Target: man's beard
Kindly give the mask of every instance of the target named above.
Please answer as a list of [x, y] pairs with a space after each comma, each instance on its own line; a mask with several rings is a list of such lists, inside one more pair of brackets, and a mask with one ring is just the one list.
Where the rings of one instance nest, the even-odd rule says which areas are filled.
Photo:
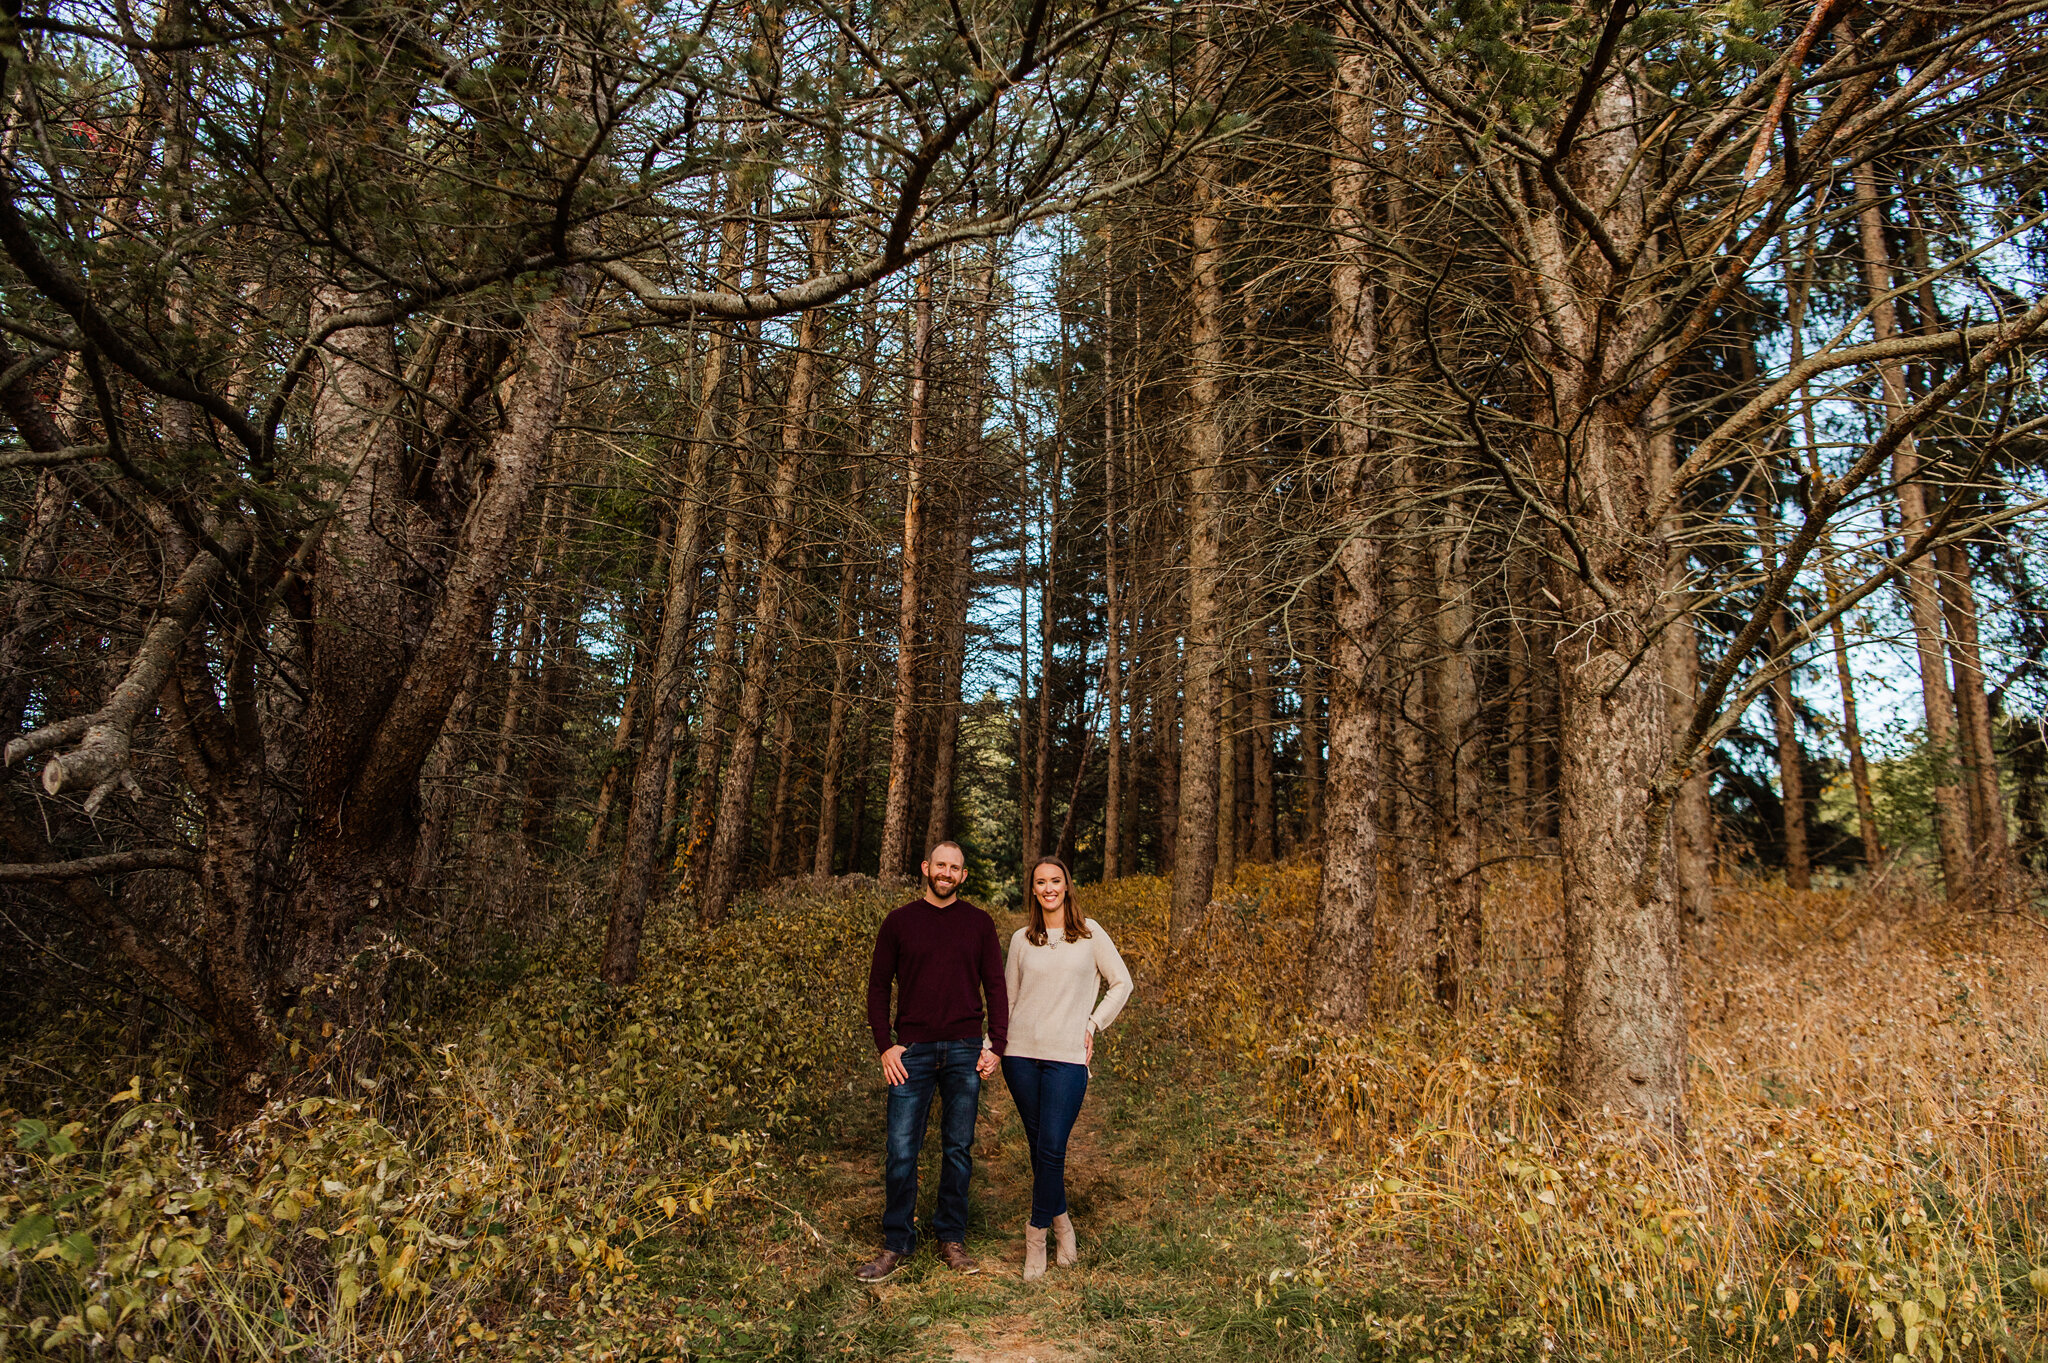
[[954, 881], [951, 888], [943, 891], [938, 888], [930, 874], [926, 873], [922, 876], [927, 893], [940, 898], [944, 898], [956, 893], [960, 884], [964, 882], [964, 877]]

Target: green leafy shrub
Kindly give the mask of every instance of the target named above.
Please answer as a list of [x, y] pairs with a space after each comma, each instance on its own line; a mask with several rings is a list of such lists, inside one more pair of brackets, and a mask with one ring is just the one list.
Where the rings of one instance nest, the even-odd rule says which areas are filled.
[[[899, 896], [860, 883], [787, 889], [742, 903], [730, 923], [702, 932], [672, 905], [650, 935], [643, 981], [622, 992], [589, 981], [596, 943], [572, 933], [514, 983], [448, 981], [416, 1030], [396, 1026], [381, 1038], [386, 1074], [352, 1095], [313, 1094], [277, 1103], [223, 1141], [207, 1141], [179, 1103], [146, 1094], [139, 1078], [97, 1111], [72, 1109], [63, 1121], [0, 1112], [0, 1357], [240, 1359], [315, 1350], [323, 1358], [390, 1359], [686, 1350], [687, 1334], [648, 1310], [640, 1260], [747, 1195], [755, 1168], [780, 1133], [803, 1118], [820, 1078], [869, 1061], [861, 1002], [874, 926]], [[346, 1039], [330, 1035], [295, 1049], [309, 1084], [324, 1081]]]

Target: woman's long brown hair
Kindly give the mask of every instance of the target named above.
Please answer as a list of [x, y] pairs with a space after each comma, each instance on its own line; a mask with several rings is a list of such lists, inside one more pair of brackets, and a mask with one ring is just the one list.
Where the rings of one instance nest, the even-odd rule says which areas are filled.
[[1046, 855], [1038, 858], [1026, 874], [1025, 889], [1030, 907], [1030, 919], [1026, 934], [1027, 941], [1034, 946], [1045, 946], [1049, 937], [1044, 908], [1033, 888], [1037, 868], [1050, 865], [1061, 870], [1065, 882], [1063, 939], [1070, 943], [1092, 935], [1081, 918], [1073, 894], [1073, 877], [1065, 863], [1056, 856]]

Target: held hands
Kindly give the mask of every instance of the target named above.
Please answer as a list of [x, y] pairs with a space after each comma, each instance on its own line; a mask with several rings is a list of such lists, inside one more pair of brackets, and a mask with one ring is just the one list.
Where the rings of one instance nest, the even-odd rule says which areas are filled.
[[[881, 1061], [885, 1081], [892, 1086], [907, 1082], [907, 1070], [902, 1059], [906, 1047], [896, 1044], [881, 1053]], [[976, 1062], [976, 1069], [979, 1076], [985, 1079], [993, 1075], [999, 1067], [999, 1058], [992, 1049], [983, 1049]]]

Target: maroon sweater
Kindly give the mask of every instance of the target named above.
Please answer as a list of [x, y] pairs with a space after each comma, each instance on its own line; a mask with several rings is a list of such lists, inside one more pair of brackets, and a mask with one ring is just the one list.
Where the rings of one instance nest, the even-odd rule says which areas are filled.
[[[869, 979], [867, 1010], [878, 1054], [894, 1044], [979, 1039], [985, 1032], [998, 1055], [1005, 1050], [1009, 1012], [1002, 954], [993, 921], [986, 911], [962, 899], [940, 908], [921, 897], [889, 913], [878, 932]], [[892, 1043], [889, 1016], [891, 980], [897, 986], [897, 1012]]]

